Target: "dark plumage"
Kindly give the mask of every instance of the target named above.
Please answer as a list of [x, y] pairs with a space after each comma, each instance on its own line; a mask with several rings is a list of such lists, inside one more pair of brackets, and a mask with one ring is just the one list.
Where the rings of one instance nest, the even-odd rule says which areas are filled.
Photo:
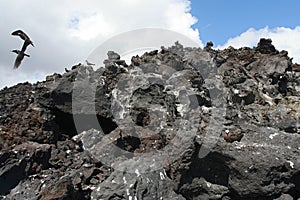
[[292, 70], [296, 72], [300, 72], [300, 65], [296, 63], [297, 64], [292, 64]]
[[243, 136], [245, 136], [241, 133], [239, 134], [235, 133], [225, 132], [223, 136], [225, 141], [231, 143], [235, 141], [236, 141], [240, 142]]
[[14, 50], [11, 52], [17, 53], [15, 54], [19, 54], [18, 55], [15, 61], [14, 65], [14, 69], [18, 68], [20, 65], [24, 57], [25, 56], [29, 57], [31, 56], [27, 54], [22, 51], [18, 50]]
[[18, 36], [25, 41], [23, 46], [22, 49], [25, 47], [24, 52], [26, 48], [29, 44], [33, 46], [34, 46], [32, 41], [30, 39], [28, 35], [21, 30], [17, 30], [13, 32], [12, 31], [11, 35]]
[[24, 57], [25, 56], [30, 57], [29, 55], [25, 53], [27, 46], [30, 45], [34, 46], [32, 41], [30, 39], [28, 35], [26, 34], [21, 30], [17, 30], [11, 33], [11, 35], [15, 36], [19, 36], [20, 38], [24, 40], [23, 47], [22, 45], [21, 51], [19, 50], [15, 50], [11, 51], [15, 53], [17, 54], [19, 54], [18, 55], [15, 61], [14, 65], [14, 69], [18, 68], [20, 65]]
[[31, 45], [29, 44], [33, 45], [31, 41], [27, 40], [25, 40], [22, 47], [21, 51], [25, 52], [26, 49], [28, 45]]

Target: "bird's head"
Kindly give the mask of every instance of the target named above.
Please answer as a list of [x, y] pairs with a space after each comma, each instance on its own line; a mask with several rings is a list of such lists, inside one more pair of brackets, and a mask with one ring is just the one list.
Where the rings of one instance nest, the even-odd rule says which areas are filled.
[[17, 30], [13, 32], [12, 31], [11, 35], [19, 35], [24, 31], [20, 30]]
[[17, 54], [19, 54], [19, 50], [13, 50], [11, 51]]

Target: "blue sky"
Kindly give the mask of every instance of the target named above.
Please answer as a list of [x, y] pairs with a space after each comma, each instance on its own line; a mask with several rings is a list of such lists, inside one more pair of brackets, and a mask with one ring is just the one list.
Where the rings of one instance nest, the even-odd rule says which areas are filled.
[[199, 29], [201, 40], [205, 43], [211, 40], [217, 45], [222, 45], [226, 43], [229, 38], [235, 37], [246, 31], [250, 28], [260, 29], [267, 26], [270, 28], [283, 27], [294, 28], [300, 25], [300, 1], [296, 0], [218, 0], [209, 0], [205, 1], [201, 0], [191, 0], [191, 14], [199, 20], [193, 27]]

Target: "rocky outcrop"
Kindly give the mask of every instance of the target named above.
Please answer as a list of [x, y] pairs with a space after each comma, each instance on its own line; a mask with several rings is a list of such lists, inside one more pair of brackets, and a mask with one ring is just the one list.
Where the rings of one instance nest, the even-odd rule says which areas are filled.
[[90, 66], [79, 64], [74, 66], [64, 74], [54, 74], [47, 77], [45, 81], [34, 84], [25, 83], [0, 90], [0, 194], [3, 199], [177, 199], [300, 199], [300, 126], [299, 122], [300, 104], [300, 83], [299, 72], [286, 51], [279, 52], [272, 44], [270, 39], [261, 39], [257, 47], [235, 49], [231, 47], [224, 50], [213, 50], [211, 41], [204, 49], [184, 47], [178, 43], [171, 47], [146, 53], [132, 58], [132, 63], [128, 66], [116, 52], [108, 52], [108, 59], [104, 61], [105, 67], [95, 70]]

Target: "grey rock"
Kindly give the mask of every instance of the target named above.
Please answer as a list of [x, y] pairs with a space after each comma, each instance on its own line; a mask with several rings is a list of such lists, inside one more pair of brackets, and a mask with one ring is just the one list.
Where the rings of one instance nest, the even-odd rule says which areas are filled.
[[[149, 160], [142, 159], [138, 160], [131, 160], [124, 162], [117, 167], [113, 173], [92, 192], [91, 197], [93, 199], [149, 199], [147, 200], [156, 199], [172, 199], [183, 200], [184, 198], [180, 195], [175, 193], [172, 188], [171, 181], [167, 176], [166, 172], [163, 169], [159, 170], [152, 171], [151, 166], [156, 164]], [[127, 169], [131, 172], [134, 168], [136, 173], [130, 173]]]
[[270, 39], [265, 39], [264, 38], [260, 39], [260, 40], [257, 47], [256, 48], [260, 53], [267, 54], [274, 53], [278, 53], [278, 52], [272, 44], [272, 40]]
[[25, 83], [0, 90], [0, 194], [2, 199], [162, 199], [300, 199], [299, 121], [300, 105], [300, 80], [292, 60], [285, 51], [278, 52], [270, 40], [262, 39], [256, 48], [243, 47], [239, 49], [229, 48], [222, 50], [213, 50], [209, 44], [205, 49], [184, 47], [177, 42], [174, 46], [150, 52], [132, 58], [132, 64], [127, 65], [116, 52], [109, 52], [104, 67], [96, 70], [91, 67], [79, 64], [74, 66], [64, 74], [54, 74], [47, 77], [45, 81], [34, 84]]
[[288, 194], [283, 194], [278, 198], [275, 200], [293, 200], [293, 197]]
[[11, 150], [4, 153], [0, 156], [0, 194], [8, 194], [10, 190], [17, 186], [19, 183], [29, 177], [30, 175], [38, 173], [42, 170], [47, 168], [51, 165], [49, 163], [51, 148], [51, 146], [47, 144], [40, 144], [31, 142], [27, 142], [17, 146]]
[[180, 189], [180, 193], [183, 193], [187, 195], [185, 197], [188, 199], [212, 199], [220, 199], [224, 196], [229, 193], [229, 189], [227, 187], [220, 185], [214, 184], [207, 182], [204, 178], [200, 177], [202, 178], [194, 178], [191, 184], [184, 184]]

